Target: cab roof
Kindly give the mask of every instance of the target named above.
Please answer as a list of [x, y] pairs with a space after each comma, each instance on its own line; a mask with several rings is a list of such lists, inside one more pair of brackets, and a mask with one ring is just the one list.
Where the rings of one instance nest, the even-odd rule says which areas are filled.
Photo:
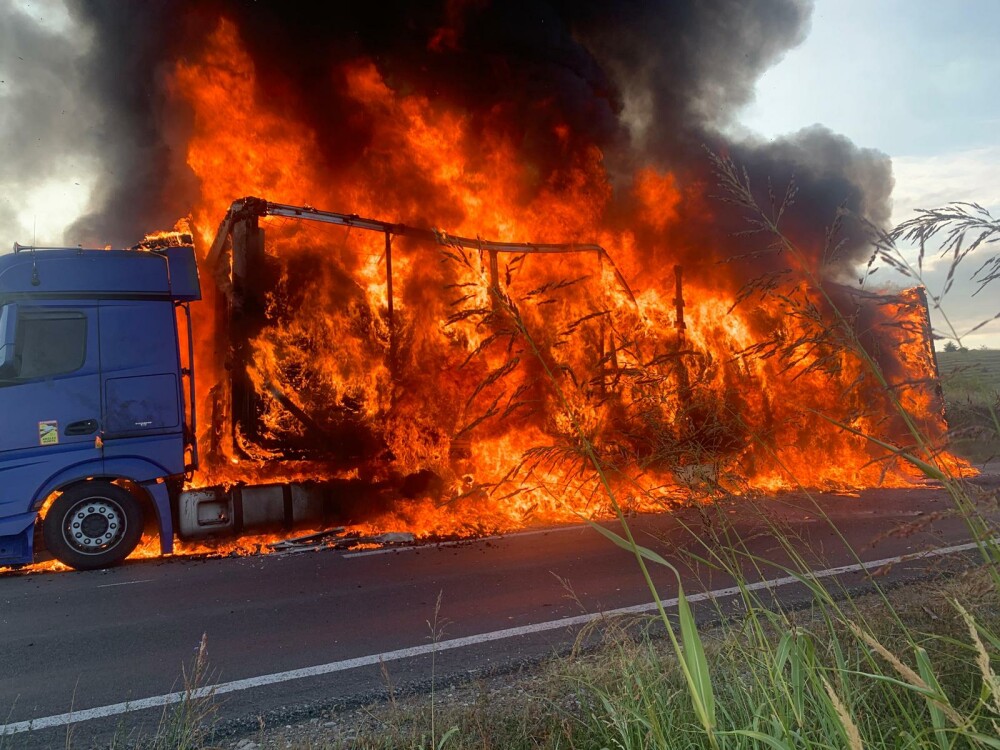
[[145, 250], [105, 250], [70, 248], [35, 249], [16, 246], [14, 253], [0, 255], [0, 299], [34, 296], [44, 297], [135, 298], [159, 298], [177, 301], [193, 301], [201, 298], [197, 266], [193, 246], [175, 246], [153, 251]]

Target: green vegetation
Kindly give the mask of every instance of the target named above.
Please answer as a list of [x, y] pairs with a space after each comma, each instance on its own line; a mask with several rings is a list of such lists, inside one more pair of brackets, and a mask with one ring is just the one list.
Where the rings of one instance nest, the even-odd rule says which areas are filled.
[[1000, 406], [1000, 350], [972, 350], [955, 347], [952, 351], [937, 352], [937, 356], [952, 447], [957, 453], [975, 462], [985, 462], [1000, 456], [1000, 432], [995, 417]]
[[987, 406], [995, 404], [1000, 396], [1000, 350], [980, 349], [978, 350], [957, 350], [950, 352], [946, 351], [937, 353], [938, 365], [945, 397], [948, 402], [966, 402]]

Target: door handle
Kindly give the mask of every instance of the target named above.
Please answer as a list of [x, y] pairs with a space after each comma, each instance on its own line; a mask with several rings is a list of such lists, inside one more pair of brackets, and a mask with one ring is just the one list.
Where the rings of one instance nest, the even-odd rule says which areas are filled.
[[99, 428], [99, 423], [95, 418], [71, 423], [66, 426], [64, 430], [64, 435], [69, 436], [89, 435], [95, 433]]

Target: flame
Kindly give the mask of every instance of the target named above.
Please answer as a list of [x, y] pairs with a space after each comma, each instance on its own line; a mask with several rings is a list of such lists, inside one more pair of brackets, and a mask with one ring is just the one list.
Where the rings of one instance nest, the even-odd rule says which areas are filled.
[[[705, 493], [797, 487], [844, 488], [910, 484], [918, 477], [911, 466], [863, 437], [871, 434], [907, 447], [912, 440], [894, 407], [896, 401], [939, 448], [943, 430], [930, 343], [921, 326], [925, 309], [904, 294], [866, 314], [873, 319], [862, 350], [790, 309], [836, 313], [824, 290], [793, 281], [762, 295], [754, 304], [737, 304], [741, 282], [721, 265], [685, 279], [682, 329], [673, 284], [674, 253], [657, 237], [679, 221], [678, 204], [708, 205], [704, 190], [667, 171], [641, 167], [633, 177], [634, 213], [624, 227], [607, 219], [613, 190], [598, 147], [579, 145], [565, 124], [553, 129], [560, 169], [539, 171], [503, 126], [503, 107], [485, 124], [467, 111], [393, 88], [370, 59], [356, 59], [332, 71], [349, 106], [343, 117], [366, 125], [366, 140], [349, 159], [332, 166], [321, 156], [329, 134], [312, 131], [291, 109], [264, 99], [235, 25], [223, 19], [200, 56], [175, 65], [171, 93], [194, 113], [186, 161], [201, 183], [190, 225], [203, 253], [233, 198], [258, 194], [272, 201], [317, 206], [497, 240], [550, 242], [599, 241], [617, 266], [592, 253], [499, 257], [495, 277], [488, 255], [396, 239], [392, 255], [398, 351], [390, 351], [385, 249], [382, 236], [264, 218], [270, 276], [265, 325], [251, 336], [248, 375], [262, 403], [259, 440], [238, 424], [234, 439], [215, 437], [220, 458], [195, 480], [201, 484], [364, 476], [376, 479], [428, 470], [442, 480], [434, 492], [411, 498], [351, 528], [444, 534], [515, 529], [531, 522], [555, 522], [608, 512], [608, 499], [587, 461], [600, 458], [621, 501], [640, 511], [669, 507], [699, 486]], [[303, 426], [282, 399], [315, 418], [327, 435], [343, 434], [345, 423], [365, 425], [371, 433], [350, 438], [381, 443], [372, 462], [350, 466], [272, 459], [286, 447], [308, 441]], [[210, 289], [198, 312], [201, 443], [207, 445], [226, 417], [206, 394], [225, 388], [227, 362], [212, 327], [214, 303]], [[878, 347], [894, 351], [888, 385], [871, 372], [866, 357], [880, 358]]]

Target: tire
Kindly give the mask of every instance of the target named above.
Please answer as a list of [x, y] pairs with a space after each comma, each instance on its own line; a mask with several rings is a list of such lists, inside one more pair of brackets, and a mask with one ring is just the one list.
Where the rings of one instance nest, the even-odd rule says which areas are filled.
[[57, 560], [77, 570], [91, 570], [111, 567], [119, 564], [138, 546], [143, 530], [143, 515], [140, 503], [125, 489], [105, 481], [93, 481], [69, 488], [53, 502], [43, 522], [43, 534], [46, 547]]

